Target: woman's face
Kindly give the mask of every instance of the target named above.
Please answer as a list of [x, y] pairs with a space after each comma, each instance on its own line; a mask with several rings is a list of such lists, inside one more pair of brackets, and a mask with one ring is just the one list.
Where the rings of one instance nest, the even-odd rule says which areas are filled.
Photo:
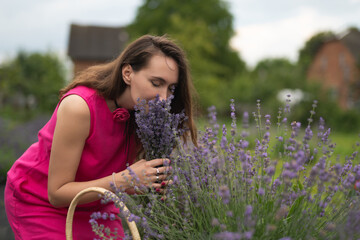
[[178, 82], [178, 66], [174, 59], [161, 54], [151, 57], [147, 65], [147, 66], [136, 72], [128, 65], [123, 68], [123, 76], [125, 83], [127, 83], [128, 87], [125, 92], [125, 95], [128, 95], [126, 104], [128, 108], [132, 109], [139, 99], [143, 99], [148, 100], [154, 99], [158, 94], [161, 99], [165, 99], [170, 96], [173, 90], [176, 86]]

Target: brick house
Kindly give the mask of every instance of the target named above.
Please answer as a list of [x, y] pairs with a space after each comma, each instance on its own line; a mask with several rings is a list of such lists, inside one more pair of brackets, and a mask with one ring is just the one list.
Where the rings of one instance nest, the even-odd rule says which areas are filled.
[[337, 101], [342, 109], [360, 108], [360, 32], [356, 29], [351, 29], [341, 36], [339, 36], [324, 43], [315, 56], [314, 59], [309, 68], [307, 76], [308, 80], [318, 82], [322, 84], [324, 90], [328, 90], [332, 98]]
[[110, 61], [117, 57], [124, 48], [128, 40], [128, 35], [124, 27], [119, 27], [90, 26], [71, 24], [68, 47], [68, 54], [74, 65], [74, 74], [90, 66]]

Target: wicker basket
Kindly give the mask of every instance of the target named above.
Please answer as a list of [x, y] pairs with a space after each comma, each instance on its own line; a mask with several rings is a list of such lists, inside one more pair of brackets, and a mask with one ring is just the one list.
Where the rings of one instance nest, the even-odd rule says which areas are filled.
[[[105, 195], [105, 193], [110, 193], [113, 197], [118, 198], [115, 194], [103, 188], [97, 187], [91, 187], [86, 189], [85, 189], [78, 193], [74, 198], [69, 206], [66, 221], [66, 240], [71, 240], [73, 239], [72, 228], [73, 218], [75, 209], [81, 197], [85, 194], [91, 192], [97, 192], [103, 195]], [[130, 222], [126, 219], [128, 225], [131, 233], [134, 240], [139, 240], [141, 239], [135, 222], [134, 221]], [[129, 211], [128, 210], [124, 203], [121, 202], [120, 205], [123, 205], [125, 211]]]

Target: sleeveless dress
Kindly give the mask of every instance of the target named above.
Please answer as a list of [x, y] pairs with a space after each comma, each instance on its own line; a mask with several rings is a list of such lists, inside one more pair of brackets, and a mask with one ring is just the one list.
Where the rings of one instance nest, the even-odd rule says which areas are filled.
[[[68, 208], [55, 208], [49, 202], [47, 188], [49, 161], [54, 130], [56, 123], [58, 104], [50, 120], [38, 133], [38, 142], [34, 143], [13, 165], [7, 174], [7, 181], [5, 191], [5, 206], [8, 219], [16, 238], [25, 240], [44, 239], [61, 240], [65, 239], [65, 221]], [[75, 94], [83, 98], [86, 102], [90, 111], [90, 128], [89, 135], [86, 141], [78, 168], [75, 179], [78, 182], [98, 179], [126, 169], [126, 164], [132, 165], [136, 152], [134, 132], [129, 130], [128, 112], [125, 108], [115, 114], [110, 111], [104, 98], [97, 94], [95, 90], [84, 86], [78, 86], [65, 94], [60, 101], [68, 95]], [[74, 216], [73, 225], [73, 238], [83, 240], [96, 238], [89, 223], [90, 215], [94, 212], [118, 213], [120, 211], [110, 203], [106, 205], [100, 203], [100, 200], [90, 203], [77, 206]], [[98, 222], [110, 227], [112, 231], [117, 228], [119, 236], [124, 236], [120, 218], [113, 221], [107, 220]]]

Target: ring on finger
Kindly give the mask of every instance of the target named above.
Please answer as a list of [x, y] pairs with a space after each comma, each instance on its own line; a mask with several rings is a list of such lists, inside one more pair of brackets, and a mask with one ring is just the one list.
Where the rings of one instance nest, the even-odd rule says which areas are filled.
[[156, 168], [157, 175], [160, 175], [160, 172], [158, 168]]
[[156, 179], [158, 182], [159, 180], [159, 176], [157, 174]]

